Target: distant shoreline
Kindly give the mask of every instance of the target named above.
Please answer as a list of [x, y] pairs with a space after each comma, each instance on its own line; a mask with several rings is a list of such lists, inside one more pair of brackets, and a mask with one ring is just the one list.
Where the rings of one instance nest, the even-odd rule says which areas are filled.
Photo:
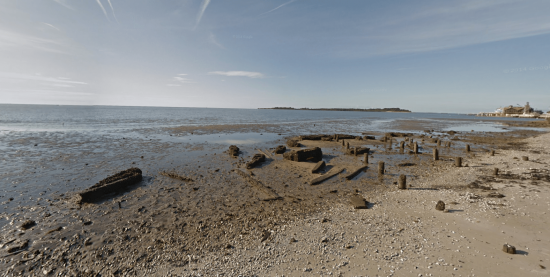
[[348, 111], [369, 112], [404, 112], [409, 113], [412, 111], [398, 108], [385, 108], [365, 109], [343, 108], [304, 108], [282, 107], [273, 107], [271, 108], [257, 108], [260, 109], [264, 109], [285, 110], [306, 110], [327, 111]]

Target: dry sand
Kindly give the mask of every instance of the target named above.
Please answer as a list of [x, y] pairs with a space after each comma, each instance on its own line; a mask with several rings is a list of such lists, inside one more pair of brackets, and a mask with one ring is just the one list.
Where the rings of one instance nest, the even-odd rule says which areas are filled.
[[[242, 147], [242, 157], [231, 159], [219, 146], [203, 152], [209, 145], [152, 144], [153, 152], [189, 151], [195, 155], [183, 163], [172, 156], [147, 162], [138, 160], [136, 166], [145, 168], [144, 181], [121, 195], [115, 195], [97, 203], [79, 206], [71, 202], [71, 194], [61, 195], [56, 199], [39, 200], [36, 205], [21, 206], [22, 213], [3, 214], [10, 223], [2, 228], [0, 266], [4, 275], [47, 276], [243, 276], [309, 276], [328, 275], [351, 276], [545, 276], [550, 265], [549, 188], [550, 134], [516, 133], [440, 135], [445, 140], [454, 139], [452, 149], [440, 148], [441, 159], [433, 162], [429, 154], [436, 144], [417, 136], [425, 155], [400, 154], [396, 147], [377, 141], [349, 141], [352, 146], [368, 145], [373, 151], [370, 161], [371, 167], [349, 182], [341, 174], [316, 186], [307, 183], [318, 175], [310, 173], [314, 164], [284, 161], [280, 155], [270, 154], [264, 166], [247, 171], [244, 165], [258, 149]], [[362, 165], [362, 158], [345, 155], [339, 142], [301, 141], [305, 147], [321, 146], [329, 170], [345, 168], [348, 173]], [[252, 186], [232, 170], [243, 170], [284, 199], [265, 201], [267, 195]], [[369, 209], [354, 210], [349, 202], [353, 195], [362, 195], [369, 203]], [[399, 173], [408, 175], [409, 190], [398, 190], [396, 184]], [[376, 173], [377, 161], [385, 161], [387, 173], [380, 178]], [[186, 181], [161, 175], [165, 169], [193, 180]], [[454, 168], [454, 157], [461, 155], [468, 167]], [[517, 255], [504, 253], [501, 248], [507, 243], [516, 247]], [[25, 220], [34, 220], [37, 224], [26, 230], [19, 228]], [[447, 212], [434, 210], [438, 200], [445, 201]], [[472, 153], [463, 153], [463, 142], [472, 144]], [[492, 177], [493, 168], [499, 168], [501, 175]], [[497, 149], [495, 156], [488, 156], [489, 149]], [[528, 156], [530, 161], [523, 161], [521, 156]]]

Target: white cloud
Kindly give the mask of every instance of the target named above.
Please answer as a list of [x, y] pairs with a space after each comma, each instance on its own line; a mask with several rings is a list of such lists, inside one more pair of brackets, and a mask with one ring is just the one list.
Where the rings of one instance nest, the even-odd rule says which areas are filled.
[[214, 71], [207, 74], [212, 75], [219, 75], [231, 77], [240, 77], [259, 78], [263, 78], [266, 76], [265, 75], [259, 72], [238, 71]]
[[64, 0], [55, 0], [53, 1], [65, 7], [66, 8], [73, 10], [75, 10], [64, 2], [67, 2]]

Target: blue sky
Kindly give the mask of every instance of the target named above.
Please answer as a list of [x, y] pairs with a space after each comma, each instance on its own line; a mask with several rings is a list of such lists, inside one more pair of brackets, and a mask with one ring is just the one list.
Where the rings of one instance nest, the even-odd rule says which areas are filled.
[[206, 107], [247, 108], [282, 106], [319, 108], [326, 107], [360, 108], [398, 107], [420, 112], [468, 112], [491, 111], [500, 106], [529, 103], [536, 108], [550, 111], [550, 0], [469, 0], [453, 1], [417, 0], [346, 0], [342, 1], [312, 0], [175, 0], [155, 1], [125, 0], [0, 0], [0, 103]]

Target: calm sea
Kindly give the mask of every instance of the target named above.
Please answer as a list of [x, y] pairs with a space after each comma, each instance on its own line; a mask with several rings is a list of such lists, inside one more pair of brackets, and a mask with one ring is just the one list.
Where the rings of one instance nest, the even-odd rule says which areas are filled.
[[495, 121], [509, 120], [514, 121], [531, 120], [529, 119], [501, 118], [482, 118], [463, 114], [417, 113], [357, 112], [335, 111], [276, 110], [256, 109], [191, 108], [157, 107], [86, 106], [29, 105], [0, 104], [0, 131], [49, 131], [80, 130], [91, 131], [96, 130], [150, 128], [185, 126], [244, 124], [288, 124], [310, 122], [317, 122], [341, 120], [368, 120], [372, 122], [389, 122], [400, 119], [433, 120], [468, 120], [467, 125], [478, 125], [475, 131], [492, 131]]

